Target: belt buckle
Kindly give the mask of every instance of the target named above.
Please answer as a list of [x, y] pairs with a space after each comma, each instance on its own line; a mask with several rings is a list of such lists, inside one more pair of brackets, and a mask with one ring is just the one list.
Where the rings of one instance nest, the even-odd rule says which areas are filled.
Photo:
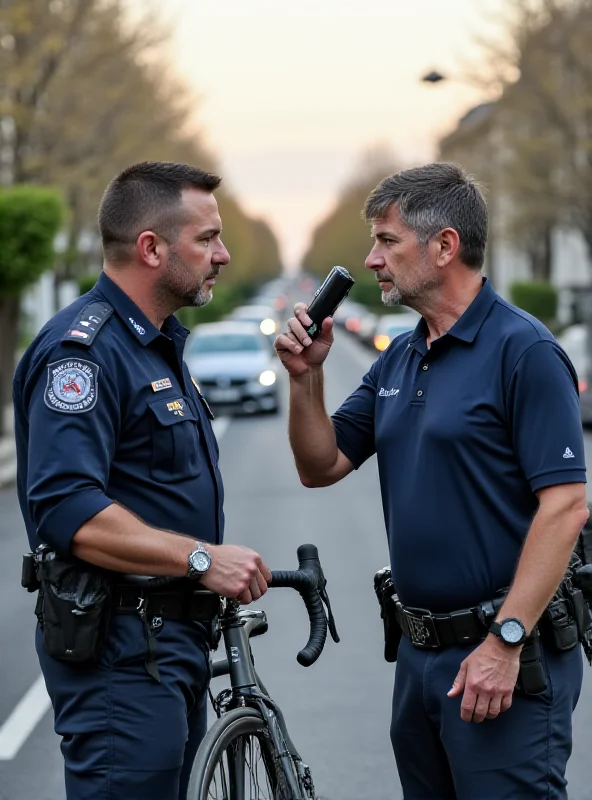
[[407, 620], [409, 631], [409, 637], [413, 645], [419, 648], [432, 649], [439, 648], [441, 644], [435, 628], [433, 617], [429, 614], [417, 614], [403, 608]]

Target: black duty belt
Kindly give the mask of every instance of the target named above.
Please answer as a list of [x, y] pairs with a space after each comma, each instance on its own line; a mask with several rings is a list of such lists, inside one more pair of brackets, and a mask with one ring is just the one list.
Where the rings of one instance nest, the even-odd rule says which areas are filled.
[[475, 644], [484, 639], [488, 631], [487, 627], [480, 621], [477, 608], [464, 609], [446, 614], [432, 614], [429, 610], [405, 607], [398, 601], [395, 605], [395, 615], [404, 635], [408, 637], [414, 646], [425, 649], [438, 649], [456, 644], [465, 645]]
[[220, 596], [205, 589], [197, 590], [184, 589], [175, 591], [168, 591], [146, 590], [139, 586], [127, 584], [114, 586], [112, 593], [112, 611], [122, 614], [145, 613], [147, 618], [159, 617], [165, 619], [210, 622], [220, 613], [221, 601]]

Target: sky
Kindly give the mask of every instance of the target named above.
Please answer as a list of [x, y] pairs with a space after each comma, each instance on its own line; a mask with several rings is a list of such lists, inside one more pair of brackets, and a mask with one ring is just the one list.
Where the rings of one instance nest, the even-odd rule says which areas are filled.
[[[220, 174], [248, 212], [266, 219], [278, 237], [287, 269], [295, 270], [309, 243], [314, 226], [330, 210], [341, 187], [360, 170], [366, 153], [379, 149], [391, 153], [393, 164], [405, 167], [433, 160], [438, 139], [454, 128], [462, 113], [486, 98], [471, 78], [482, 70], [483, 55], [477, 43], [478, 36], [500, 37], [499, 15], [509, 0], [216, 0], [167, 0], [166, 15], [174, 30], [169, 55], [175, 72], [196, 96], [194, 122], [218, 160]], [[436, 86], [421, 82], [421, 76], [433, 68], [448, 77]]]

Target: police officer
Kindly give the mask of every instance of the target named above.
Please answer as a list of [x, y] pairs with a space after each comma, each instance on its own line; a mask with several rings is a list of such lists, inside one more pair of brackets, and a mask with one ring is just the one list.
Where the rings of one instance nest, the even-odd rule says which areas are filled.
[[[375, 241], [364, 265], [375, 273], [386, 306], [402, 303], [423, 315], [415, 330], [394, 339], [330, 420], [323, 404], [323, 363], [333, 343], [332, 320], [324, 320], [321, 336], [312, 342], [303, 329], [310, 324], [305, 305], [297, 304], [287, 332], [276, 339], [276, 348], [290, 376], [290, 438], [300, 479], [306, 487], [327, 486], [341, 480], [376, 452], [394, 584], [404, 609], [393, 702], [391, 737], [406, 800], [518, 800], [566, 797], [565, 767], [571, 751], [571, 716], [580, 691], [583, 670], [579, 646], [561, 654], [545, 644], [542, 659], [547, 688], [538, 695], [515, 691], [522, 648], [561, 581], [579, 532], [587, 518], [584, 449], [574, 368], [542, 323], [501, 298], [482, 274], [487, 230], [487, 208], [478, 186], [454, 164], [437, 163], [387, 176], [372, 192], [364, 208]], [[511, 585], [490, 632], [475, 618], [475, 608]]]
[[188, 577], [173, 589], [148, 590], [123, 583], [114, 587], [111, 625], [98, 664], [83, 668], [48, 657], [38, 628], [37, 651], [55, 714], [55, 729], [62, 739], [68, 800], [184, 800], [193, 757], [205, 730], [209, 643], [207, 622], [218, 609], [185, 600], [196, 585], [246, 603], [264, 594], [271, 573], [254, 551], [223, 543], [223, 488], [210, 412], [182, 358], [187, 331], [172, 314], [180, 307], [206, 305], [221, 269], [230, 261], [221, 237], [221, 222], [214, 193], [221, 178], [188, 165], [154, 161], [129, 167], [111, 182], [100, 204], [99, 223], [104, 252], [104, 269], [95, 287], [47, 323], [21, 359], [14, 380], [19, 499], [32, 550], [40, 544], [119, 574]]

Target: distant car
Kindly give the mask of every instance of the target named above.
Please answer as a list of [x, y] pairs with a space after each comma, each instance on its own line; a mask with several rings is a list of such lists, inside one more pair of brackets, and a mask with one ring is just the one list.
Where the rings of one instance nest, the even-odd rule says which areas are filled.
[[184, 358], [203, 395], [212, 408], [225, 408], [246, 413], [264, 412], [275, 413], [279, 410], [279, 395], [276, 371], [278, 362], [266, 337], [257, 324], [243, 321], [227, 321], [201, 324], [194, 328], [187, 342]]
[[578, 383], [582, 424], [588, 426], [592, 425], [592, 361], [590, 351], [591, 342], [588, 341], [588, 330], [586, 325], [576, 324], [567, 328], [557, 336], [557, 341], [565, 352], [572, 363], [578, 376]]
[[275, 309], [268, 305], [260, 305], [254, 304], [240, 306], [236, 308], [229, 314], [228, 319], [256, 323], [264, 334], [274, 340], [279, 330], [279, 321], [277, 313]]
[[390, 314], [380, 317], [375, 329], [374, 338], [374, 347], [379, 351], [385, 350], [393, 339], [406, 332], [410, 332], [414, 330], [421, 316], [412, 310], [397, 314]]

